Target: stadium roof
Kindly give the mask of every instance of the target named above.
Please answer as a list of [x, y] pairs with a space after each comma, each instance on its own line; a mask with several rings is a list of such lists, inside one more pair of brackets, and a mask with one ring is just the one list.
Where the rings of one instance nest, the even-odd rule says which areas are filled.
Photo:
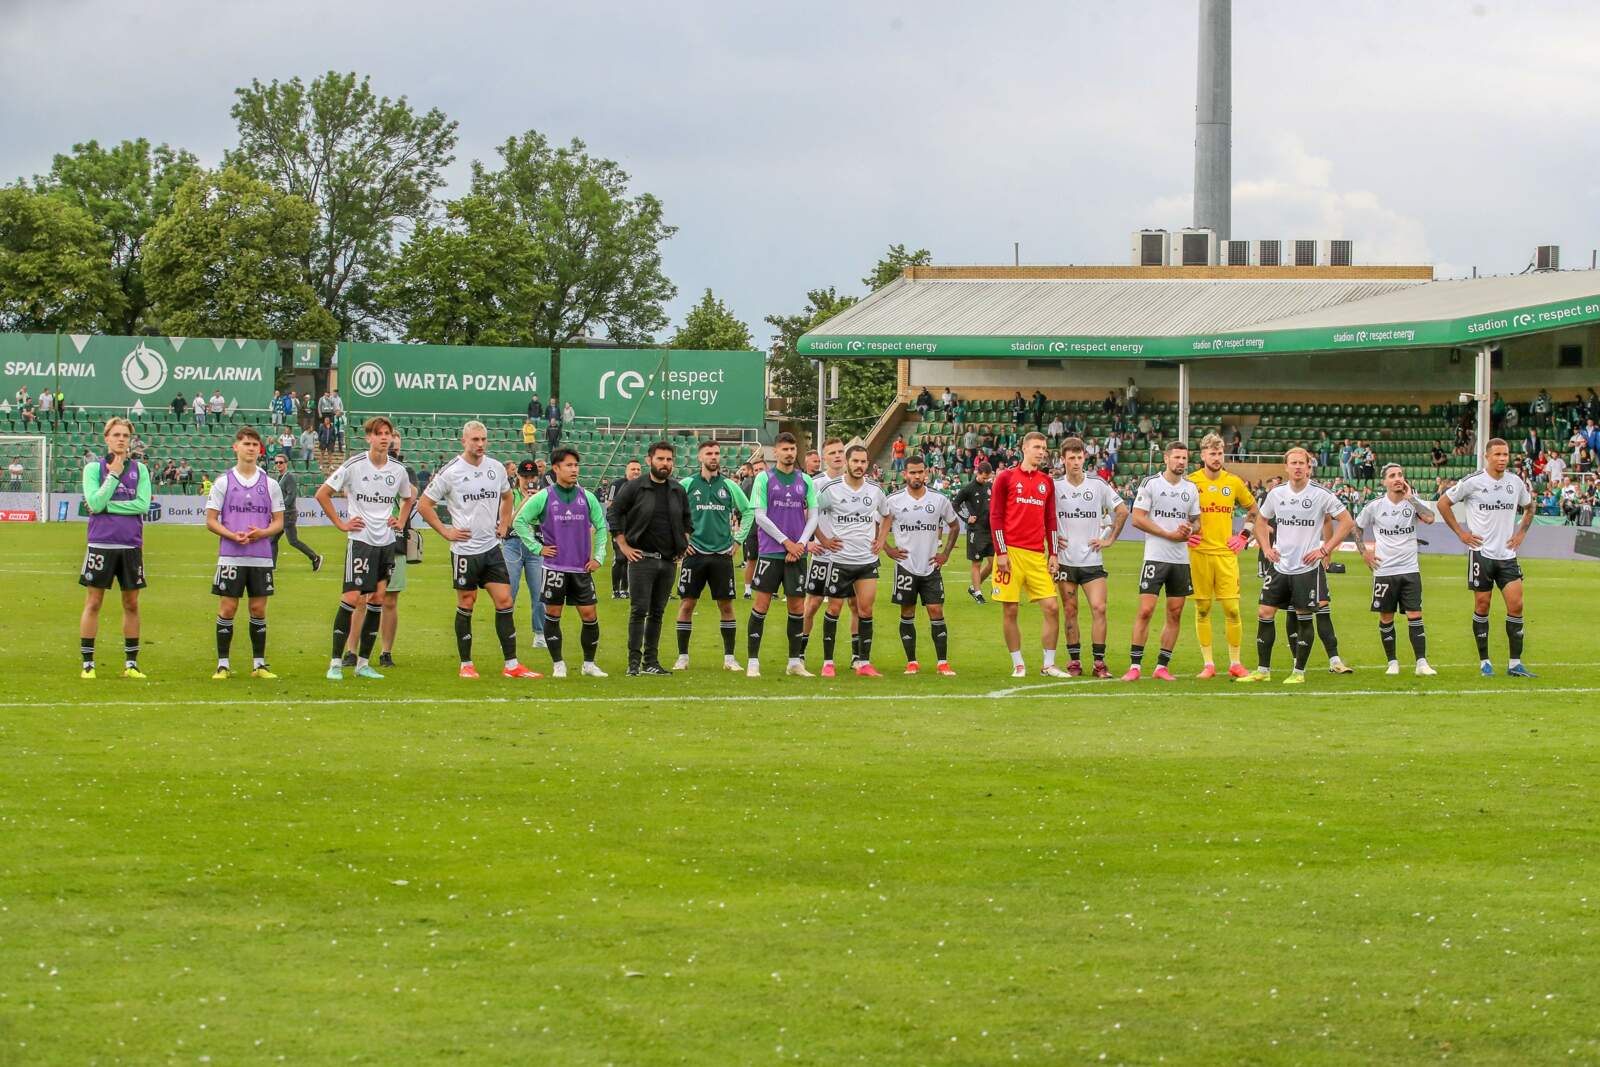
[[1169, 269], [1152, 278], [1135, 268], [1102, 268], [1098, 278], [1081, 269], [997, 269], [913, 268], [904, 276], [801, 337], [799, 353], [822, 358], [1163, 358], [1167, 359], [1477, 345], [1506, 337], [1600, 322], [1600, 271], [1573, 271], [1436, 282], [1427, 268]]

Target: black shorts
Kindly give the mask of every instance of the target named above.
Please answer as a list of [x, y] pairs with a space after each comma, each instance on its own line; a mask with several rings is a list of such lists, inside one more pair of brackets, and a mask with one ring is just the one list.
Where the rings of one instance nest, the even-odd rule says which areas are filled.
[[702, 592], [709, 588], [711, 597], [718, 601], [732, 600], [736, 594], [735, 568], [730, 554], [705, 554], [697, 553], [684, 556], [678, 578], [677, 593], [680, 598], [687, 600], [699, 598]]
[[1108, 579], [1108, 575], [1103, 566], [1078, 567], [1061, 564], [1058, 569], [1057, 582], [1082, 586], [1096, 581]]
[[927, 575], [915, 575], [896, 564], [891, 599], [897, 605], [915, 605], [920, 598], [922, 605], [943, 605], [945, 598], [942, 573], [936, 569]]
[[787, 597], [798, 597], [804, 595], [806, 560], [789, 561], [783, 556], [758, 556], [752, 585], [755, 591], [771, 594], [776, 594], [781, 586]]
[[1422, 580], [1419, 572], [1411, 572], [1397, 575], [1374, 576], [1373, 583], [1372, 611], [1385, 614], [1392, 614], [1396, 612], [1420, 612], [1422, 608]]
[[820, 597], [829, 595], [829, 589], [832, 583], [832, 564], [826, 560], [808, 555], [805, 580], [805, 591], [808, 596]]
[[238, 564], [218, 561], [212, 588], [213, 594], [219, 597], [236, 599], [266, 597], [274, 595], [274, 567], [242, 566]]
[[110, 589], [114, 578], [123, 591], [143, 589], [146, 585], [142, 561], [142, 548], [104, 548], [91, 546], [87, 548], [79, 580], [80, 585], [102, 589]]
[[1475, 592], [1488, 591], [1497, 588], [1503, 590], [1508, 583], [1522, 580], [1523, 576], [1519, 561], [1514, 557], [1508, 560], [1503, 560], [1487, 558], [1477, 551], [1470, 551], [1468, 555], [1469, 567], [1468, 583], [1469, 589]]
[[598, 603], [592, 574], [587, 572], [573, 572], [553, 570], [547, 566], [544, 571], [541, 601], [547, 605], [571, 604], [577, 606], [591, 606]]
[[1308, 571], [1287, 575], [1279, 572], [1274, 566], [1262, 580], [1259, 601], [1259, 605], [1282, 609], [1292, 609], [1303, 614], [1313, 614], [1318, 610], [1322, 601], [1328, 599], [1326, 574], [1319, 564]]
[[356, 591], [365, 594], [375, 593], [379, 583], [387, 583], [394, 571], [399, 545], [396, 541], [387, 545], [375, 546], [362, 541], [349, 540], [347, 546], [343, 585], [343, 592]]
[[969, 527], [966, 540], [966, 549], [967, 559], [971, 562], [977, 562], [986, 558], [992, 558], [995, 554], [993, 538], [990, 530]]
[[505, 561], [503, 549], [497, 547], [482, 553], [470, 555], [452, 553], [452, 584], [456, 590], [481, 589], [492, 583], [509, 585], [510, 580]]
[[1194, 595], [1189, 564], [1145, 561], [1140, 572], [1139, 591], [1140, 595], [1160, 595], [1164, 589], [1166, 597], [1186, 597]]
[[859, 564], [836, 562], [830, 565], [829, 583], [827, 596], [836, 599], [854, 597], [855, 582], [866, 580], [877, 580], [879, 573], [879, 561], [875, 560], [869, 563]]
[[752, 529], [742, 542], [742, 560], [747, 564], [758, 558], [759, 550], [759, 529], [752, 523]]

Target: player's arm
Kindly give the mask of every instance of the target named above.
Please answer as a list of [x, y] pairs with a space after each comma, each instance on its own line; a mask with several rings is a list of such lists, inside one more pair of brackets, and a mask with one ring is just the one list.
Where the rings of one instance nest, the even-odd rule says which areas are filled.
[[1524, 484], [1521, 491], [1528, 499], [1521, 501], [1522, 511], [1521, 520], [1517, 528], [1507, 542], [1507, 547], [1513, 552], [1517, 551], [1531, 526], [1537, 511], [1537, 504]]
[[400, 508], [399, 516], [392, 516], [389, 522], [390, 527], [398, 531], [403, 531], [407, 529], [408, 522], [420, 496], [415, 486], [410, 484], [408, 479], [405, 490], [406, 494]]
[[1057, 552], [1053, 550], [1056, 540], [1058, 528], [1058, 517], [1056, 508], [1055, 485], [1052, 479], [1046, 478], [1044, 482], [1045, 486], [1044, 523], [1044, 542], [1042, 547], [1046, 556], [1046, 569], [1053, 578], [1058, 572], [1060, 564]]
[[752, 506], [753, 519], [757, 527], [765, 532], [773, 539], [781, 543], [786, 540], [783, 533], [768, 516], [767, 471], [762, 471], [757, 474], [753, 482], [750, 499]]
[[512, 491], [508, 484], [507, 489], [502, 493], [497, 524], [497, 537], [503, 541], [509, 534], [514, 508], [514, 499]]
[[948, 522], [946, 535], [943, 545], [935, 557], [934, 562], [936, 569], [941, 569], [950, 558], [953, 553], [961, 531], [961, 524], [952, 509], [951, 517]]
[[586, 489], [581, 489], [587, 500], [590, 513], [594, 518], [592, 557], [585, 569], [592, 572], [605, 563], [608, 529], [604, 513], [599, 504], [598, 500], [592, 492]]
[[1471, 489], [1466, 489], [1467, 479], [1463, 479], [1439, 497], [1437, 504], [1438, 516], [1443, 518], [1446, 524], [1462, 543], [1474, 550], [1482, 545], [1482, 539], [1470, 531], [1463, 528], [1454, 513], [1453, 506], [1471, 497]]
[[639, 490], [636, 481], [630, 481], [621, 486], [614, 494], [606, 513], [606, 520], [612, 532], [611, 537], [616, 551], [630, 563], [642, 558], [642, 553], [628, 544], [624, 529], [624, 509]]
[[105, 510], [108, 514], [142, 515], [148, 512], [151, 503], [152, 487], [148, 466], [130, 456], [128, 462], [137, 464], [138, 477], [135, 497], [131, 500], [121, 501], [111, 499], [106, 503]]
[[323, 484], [319, 486], [314, 496], [333, 526], [343, 532], [364, 529], [364, 518], [355, 513], [347, 520], [340, 516], [332, 501], [333, 494], [343, 489], [345, 468], [341, 467], [334, 470]]
[[1130, 514], [1130, 510], [1127, 504], [1119, 501], [1113, 510], [1111, 527], [1110, 532], [1093, 541], [1091, 546], [1097, 550], [1104, 550], [1117, 542]]
[[730, 491], [730, 496], [737, 514], [737, 528], [739, 539], [746, 537], [753, 521], [753, 510], [751, 502], [737, 482], [730, 479], [724, 479], [724, 483]]
[[529, 551], [542, 555], [554, 555], [553, 547], [546, 549], [536, 532], [537, 524], [542, 521], [548, 498], [548, 488], [541, 488], [527, 499], [512, 521], [512, 531]]
[[272, 520], [265, 529], [255, 529], [246, 532], [249, 539], [255, 541], [276, 537], [283, 530], [285, 522], [285, 502], [278, 484], [270, 478], [267, 479], [270, 505], [273, 516]]
[[442, 495], [449, 490], [444, 484], [442, 478], [436, 476], [421, 495], [417, 507], [424, 521], [440, 536], [447, 541], [454, 542], [470, 539], [471, 535], [470, 531], [445, 526], [439, 517], [437, 511], [438, 498], [434, 495], [436, 491]]
[[1370, 569], [1375, 569], [1377, 562], [1375, 548], [1375, 543], [1369, 543], [1366, 539], [1366, 534], [1375, 518], [1374, 513], [1375, 502], [1368, 504], [1356, 518], [1354, 525], [1354, 538], [1356, 546], [1364, 561]]
[[997, 574], [1009, 574], [1010, 568], [1008, 548], [1006, 537], [1006, 504], [1009, 486], [1009, 472], [1013, 468], [1008, 468], [995, 476], [991, 488], [989, 506], [989, 526], [995, 550], [995, 560], [994, 567]]
[[99, 462], [96, 461], [85, 465], [82, 478], [83, 493], [87, 510], [92, 513], [104, 513], [119, 480], [110, 474], [109, 469], [103, 481], [99, 475]]
[[1321, 543], [1306, 554], [1302, 562], [1309, 563], [1318, 562], [1329, 558], [1337, 548], [1349, 535], [1354, 526], [1354, 521], [1347, 508], [1340, 504], [1340, 510], [1337, 515], [1328, 517], [1332, 530], [1330, 535]]

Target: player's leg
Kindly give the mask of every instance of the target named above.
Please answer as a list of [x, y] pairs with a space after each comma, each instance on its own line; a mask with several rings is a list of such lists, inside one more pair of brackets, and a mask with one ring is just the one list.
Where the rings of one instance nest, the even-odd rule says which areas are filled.
[[106, 589], [91, 585], [86, 588], [84, 606], [80, 615], [80, 644], [81, 672], [84, 677], [92, 677], [95, 669], [95, 649], [100, 611], [102, 607]]
[[552, 661], [552, 676], [557, 677], [566, 677], [566, 666], [563, 655], [562, 617], [566, 598], [564, 573], [546, 569], [544, 584], [544, 612], [546, 647]]
[[[495, 576], [484, 582], [482, 587], [489, 596], [494, 606], [496, 635], [500, 645], [504, 662], [503, 673], [515, 677], [530, 676], [531, 672], [520, 670], [521, 666], [517, 651], [517, 637], [515, 623], [515, 611], [508, 574]], [[504, 576], [508, 581], [492, 580]]]
[[1173, 596], [1170, 591], [1165, 602], [1165, 616], [1160, 638], [1157, 667], [1154, 676], [1163, 680], [1171, 680], [1170, 664], [1181, 629], [1181, 621], [1187, 596]]
[[382, 619], [382, 604], [387, 594], [388, 580], [386, 576], [378, 580], [374, 591], [366, 597], [366, 611], [361, 626], [357, 657], [356, 671], [358, 677], [382, 677], [369, 665], [373, 650], [379, 639]]
[[734, 650], [738, 628], [733, 605], [734, 579], [731, 558], [726, 565], [725, 591], [730, 595], [716, 600], [719, 614], [719, 629], [724, 651], [724, 669], [734, 671], [742, 669], [736, 659]]
[[896, 592], [897, 599], [901, 599], [900, 608], [899, 634], [909, 673], [913, 673], [912, 669], [917, 663], [916, 603], [914, 598], [901, 598], [898, 588]]
[[[475, 671], [469, 673], [469, 669], [474, 667], [472, 645], [472, 619], [477, 593], [476, 588], [456, 589], [457, 603], [454, 619], [454, 631], [462, 677], [476, 677]], [[466, 557], [456, 556], [455, 561], [458, 568], [466, 562]]]
[[138, 588], [130, 589], [124, 587], [120, 590], [123, 614], [124, 677], [144, 678], [138, 667], [141, 627], [140, 591]]
[[596, 659], [599, 641], [599, 628], [597, 608], [593, 595], [591, 581], [589, 594], [585, 597], [589, 602], [576, 604], [581, 623], [580, 634], [580, 647], [583, 659], [581, 670], [582, 675], [594, 677], [606, 677], [605, 673], [597, 666]]
[[936, 654], [936, 669], [940, 675], [954, 675], [949, 665], [948, 631], [941, 587], [936, 595], [937, 603], [924, 602], [930, 621], [930, 631]]
[[1437, 674], [1427, 661], [1426, 654], [1426, 634], [1422, 611], [1406, 611], [1410, 641], [1416, 660], [1415, 674], [1427, 676]]
[[862, 651], [861, 644], [861, 616], [857, 610], [856, 599], [852, 596], [847, 598], [847, 604], [851, 613], [851, 646], [852, 652], [851, 665], [854, 669], [859, 662], [868, 658]]
[[266, 656], [267, 630], [267, 595], [251, 595], [248, 599], [249, 629], [252, 653], [252, 677], [260, 679], [271, 679], [277, 677], [268, 670]]
[[389, 587], [377, 607], [368, 609], [379, 611], [379, 634], [380, 666], [393, 667], [392, 654], [397, 634], [398, 624], [400, 592]]
[[1154, 614], [1157, 598], [1155, 593], [1141, 592], [1130, 636], [1130, 667], [1123, 677], [1124, 681], [1137, 681], [1142, 674], [1142, 661], [1151, 621]]
[[218, 603], [218, 611], [215, 623], [215, 636], [217, 655], [217, 667], [212, 680], [223, 680], [228, 678], [231, 670], [230, 653], [239, 598], [231, 596], [220, 596]]
[[1211, 610], [1214, 597], [1214, 560], [1206, 554], [1196, 552], [1191, 554], [1191, 574], [1195, 589], [1195, 628], [1204, 669], [1196, 677], [1209, 678], [1215, 675]]
[[651, 673], [666, 673], [659, 660], [659, 645], [666, 606], [671, 593], [674, 574], [674, 562], [670, 559], [644, 559], [639, 562], [651, 565], [630, 574], [630, 593], [635, 576], [643, 581], [648, 602], [644, 623], [641, 670]]
[[808, 566], [808, 591], [805, 602], [802, 632], [802, 656], [808, 650], [809, 640], [812, 633], [815, 617], [826, 599], [819, 593], [810, 592], [814, 585], [814, 575], [819, 565], [813, 563]]
[[689, 649], [692, 635], [694, 610], [697, 603], [699, 590], [693, 588], [692, 583], [694, 579], [689, 562], [693, 557], [687, 557], [680, 571], [678, 591], [680, 602], [675, 618], [678, 655], [674, 665], [674, 670], [686, 670], [689, 665]]
[[1060, 606], [1053, 585], [1047, 585], [1048, 595], [1035, 597], [1036, 601], [1041, 610], [1041, 637], [1042, 659], [1041, 673], [1053, 677], [1057, 676], [1066, 677], [1065, 673], [1056, 666], [1055, 661], [1060, 635]]
[[823, 615], [823, 663], [822, 676], [827, 677], [833, 676], [837, 631], [843, 604], [841, 600], [827, 600]]
[[1469, 551], [1468, 558], [1469, 568], [1468, 585], [1474, 596], [1472, 631], [1480, 662], [1480, 672], [1486, 675], [1493, 673], [1488, 646], [1489, 619], [1494, 585], [1492, 576], [1484, 573], [1485, 560], [1475, 551]]
[[1110, 677], [1105, 661], [1108, 632], [1107, 613], [1109, 580], [1103, 576], [1080, 586], [1089, 604], [1091, 616], [1091, 653], [1094, 676], [1098, 678]]
[[1387, 665], [1386, 674], [1395, 675], [1399, 674], [1399, 665], [1397, 657], [1397, 646], [1395, 620], [1395, 613], [1391, 611], [1379, 611], [1379, 634]]
[[[1257, 667], [1255, 671], [1241, 677], [1236, 680], [1248, 682], [1262, 681], [1270, 678], [1274, 648], [1277, 636], [1277, 606], [1264, 600], [1258, 605], [1257, 628]], [[1269, 595], [1269, 589], [1263, 588], [1263, 598]]]
[[[320, 569], [322, 558], [299, 538], [297, 523], [290, 523], [285, 525], [283, 532], [281, 536], [289, 545], [305, 555], [312, 564], [314, 571]], [[276, 549], [276, 539], [273, 545]]]
[[1523, 606], [1523, 582], [1520, 576], [1506, 582], [1501, 590], [1506, 611], [1505, 626], [1509, 646], [1508, 651], [1509, 657], [1507, 673], [1513, 676], [1534, 677], [1522, 664], [1522, 657], [1524, 637]]
[[1221, 607], [1224, 617], [1225, 639], [1227, 643], [1229, 656], [1229, 676], [1238, 677], [1248, 673], [1242, 666], [1241, 657], [1242, 631], [1239, 566], [1237, 557], [1230, 555], [1211, 559], [1211, 592], [1214, 602]]
[[1067, 672], [1074, 675], [1081, 673], [1081, 638], [1078, 613], [1078, 584], [1063, 579], [1057, 582], [1059, 595], [1061, 628], [1064, 632], [1068, 663]]
[[803, 628], [805, 597], [803, 585], [803, 568], [797, 564], [782, 567], [787, 613], [788, 665], [785, 673], [808, 678], [811, 673], [805, 669], [803, 657]]
[[854, 583], [852, 596], [849, 601], [853, 620], [855, 652], [860, 661], [854, 666], [859, 675], [876, 677], [878, 673], [871, 663], [871, 654], [873, 638], [873, 606], [875, 601], [877, 582], [877, 577], [862, 577]]
[[1353, 669], [1343, 662], [1338, 651], [1338, 641], [1331, 614], [1331, 605], [1328, 598], [1326, 572], [1319, 566], [1315, 572], [1320, 589], [1315, 621], [1317, 636], [1329, 657], [1329, 673], [1346, 674], [1353, 673]]
[[749, 677], [760, 677], [759, 654], [764, 632], [766, 618], [779, 578], [773, 571], [781, 571], [784, 560], [778, 557], [757, 558], [753, 563], [754, 573], [747, 580], [747, 590], [754, 590], [751, 609], [746, 623], [748, 672]]

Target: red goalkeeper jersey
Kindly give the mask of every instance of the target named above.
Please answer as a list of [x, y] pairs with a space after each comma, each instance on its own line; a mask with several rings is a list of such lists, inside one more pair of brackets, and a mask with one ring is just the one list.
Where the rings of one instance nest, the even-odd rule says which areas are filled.
[[1056, 529], [1056, 512], [1053, 481], [1044, 469], [1025, 472], [1018, 466], [1001, 470], [995, 477], [990, 497], [990, 522], [997, 552], [1006, 552], [1011, 548], [1020, 548], [1049, 554]]

